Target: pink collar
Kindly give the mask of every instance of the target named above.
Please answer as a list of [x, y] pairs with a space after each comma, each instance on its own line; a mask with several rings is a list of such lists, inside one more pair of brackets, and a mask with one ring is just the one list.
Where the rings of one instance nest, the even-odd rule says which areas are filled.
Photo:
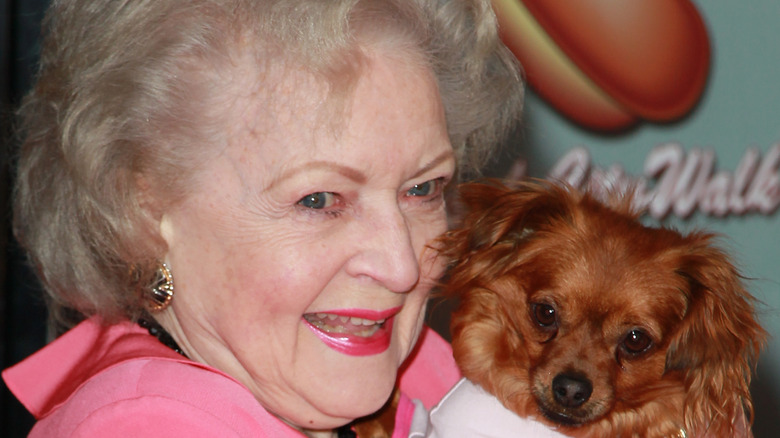
[[[3, 371], [2, 376], [9, 388], [29, 411], [37, 418], [43, 417], [67, 401], [76, 390], [92, 377], [101, 372], [118, 364], [131, 360], [154, 358], [181, 362], [204, 368], [208, 367], [191, 361], [176, 353], [162, 344], [144, 329], [133, 323], [125, 321], [109, 326], [102, 325], [100, 319], [94, 317], [84, 321], [20, 363]], [[216, 373], [225, 374], [214, 369]]]

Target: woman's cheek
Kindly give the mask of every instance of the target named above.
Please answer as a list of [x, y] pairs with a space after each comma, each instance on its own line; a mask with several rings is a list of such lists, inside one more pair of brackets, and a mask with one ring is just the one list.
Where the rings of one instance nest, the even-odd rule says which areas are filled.
[[437, 280], [444, 271], [444, 264], [440, 257], [436, 257], [438, 253], [432, 247], [434, 240], [447, 230], [446, 218], [442, 214], [441, 216], [422, 224], [418, 224], [418, 229], [413, 237], [413, 240], [420, 265], [420, 275], [422, 281], [429, 280]]

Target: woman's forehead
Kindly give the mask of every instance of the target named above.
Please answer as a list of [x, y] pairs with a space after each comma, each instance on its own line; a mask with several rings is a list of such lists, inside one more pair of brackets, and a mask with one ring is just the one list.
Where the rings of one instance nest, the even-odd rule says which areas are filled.
[[282, 77], [270, 96], [257, 96], [262, 93], [245, 92], [234, 107], [228, 142], [231, 156], [241, 165], [256, 169], [261, 167], [282, 173], [280, 169], [295, 168], [301, 162], [336, 161], [349, 166], [359, 165], [361, 161], [377, 161], [402, 152], [413, 155], [438, 155], [450, 148], [441, 101], [432, 75], [417, 67], [393, 63], [384, 59], [377, 59], [364, 69], [348, 99], [334, 102], [329, 99], [327, 84], [311, 79], [296, 83], [296, 75], [306, 75], [306, 72], [294, 71], [286, 77]]
[[[364, 61], [356, 65], [352, 75], [341, 79], [342, 83], [334, 83], [331, 78], [316, 74], [300, 65], [281, 63], [261, 68], [239, 67], [235, 73], [236, 79], [222, 100], [225, 104], [232, 135], [242, 131], [252, 137], [272, 136], [284, 132], [300, 135], [312, 134], [316, 131], [318, 136], [340, 136], [353, 119], [380, 112], [385, 116], [392, 113], [404, 118], [407, 104], [413, 107], [443, 113], [441, 100], [432, 72], [413, 60], [405, 62], [395, 54], [373, 52], [366, 55]], [[355, 93], [358, 88], [361, 95], [356, 99]], [[415, 89], [408, 93], [410, 87]]]

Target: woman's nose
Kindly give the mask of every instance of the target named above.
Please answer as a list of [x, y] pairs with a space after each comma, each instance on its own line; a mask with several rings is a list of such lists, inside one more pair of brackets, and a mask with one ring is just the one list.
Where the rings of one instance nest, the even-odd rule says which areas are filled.
[[419, 281], [420, 275], [420, 268], [412, 234], [408, 221], [399, 210], [372, 215], [360, 224], [361, 231], [357, 238], [361, 240], [355, 243], [359, 249], [350, 262], [349, 271], [353, 276], [367, 276], [392, 292], [403, 293], [411, 291]]

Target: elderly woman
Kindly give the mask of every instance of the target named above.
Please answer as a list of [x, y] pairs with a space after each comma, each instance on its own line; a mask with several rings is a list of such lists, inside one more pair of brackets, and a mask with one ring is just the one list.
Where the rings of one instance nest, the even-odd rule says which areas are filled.
[[457, 173], [476, 169], [519, 117], [522, 93], [517, 67], [499, 41], [488, 0], [307, 1], [193, 0], [56, 0], [47, 14], [39, 75], [20, 112], [24, 139], [19, 156], [15, 198], [15, 229], [45, 287], [54, 321], [69, 331], [27, 360], [3, 373], [8, 386], [39, 420], [30, 436], [174, 436], [265, 437], [336, 436], [337, 428], [348, 435], [351, 421], [380, 410], [397, 385], [401, 392], [395, 416], [396, 437], [408, 433], [416, 409], [434, 404], [459, 377], [446, 343], [423, 325], [427, 296], [444, 268], [426, 244], [446, 229], [444, 189]]

